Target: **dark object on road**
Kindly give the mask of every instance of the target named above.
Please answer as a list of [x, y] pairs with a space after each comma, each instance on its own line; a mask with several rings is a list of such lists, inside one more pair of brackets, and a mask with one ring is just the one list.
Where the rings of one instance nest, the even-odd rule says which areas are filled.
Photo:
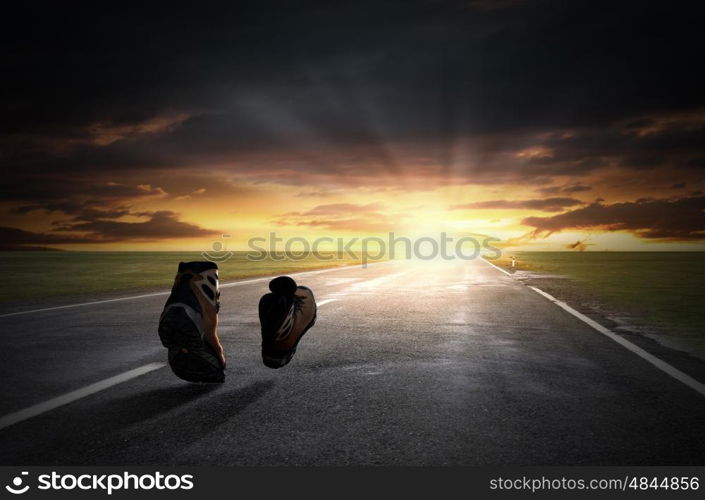
[[289, 363], [295, 353], [299, 342], [305, 333], [315, 324], [317, 311], [317, 307], [313, 293], [308, 287], [298, 286], [294, 280], [286, 275], [274, 279], [268, 284], [272, 293], [264, 294], [259, 303], [259, 313], [262, 330], [262, 356], [264, 364], [268, 367], [275, 369], [282, 367]]
[[208, 261], [180, 263], [173, 287], [160, 318], [158, 331], [163, 345], [168, 348], [168, 360], [174, 374], [183, 379], [192, 382], [219, 383], [224, 381], [225, 360], [222, 346], [217, 333], [219, 304], [218, 276], [217, 265]]

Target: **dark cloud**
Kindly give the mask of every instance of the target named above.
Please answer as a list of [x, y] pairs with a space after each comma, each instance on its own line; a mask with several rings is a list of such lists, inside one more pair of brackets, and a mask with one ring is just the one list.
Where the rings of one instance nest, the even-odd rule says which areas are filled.
[[66, 201], [51, 202], [43, 204], [27, 205], [20, 206], [13, 210], [14, 213], [20, 214], [24, 214], [36, 211], [57, 212], [73, 216], [77, 220], [82, 220], [86, 221], [100, 219], [117, 219], [130, 214], [129, 208], [125, 207], [105, 208], [97, 207], [91, 202], [78, 202], [66, 200]]
[[337, 231], [370, 232], [383, 232], [388, 231], [398, 226], [401, 219], [397, 214], [389, 214], [382, 211], [385, 207], [379, 203], [361, 204], [345, 203], [319, 205], [304, 212], [291, 212], [283, 214], [276, 219], [275, 223], [282, 226], [302, 226], [328, 229]]
[[78, 232], [86, 234], [98, 241], [156, 241], [161, 239], [184, 238], [193, 238], [218, 235], [223, 232], [202, 228], [197, 225], [178, 220], [178, 214], [170, 211], [157, 211], [155, 212], [145, 212], [134, 214], [148, 220], [137, 222], [128, 222], [117, 220], [96, 219], [92, 220], [82, 220], [58, 225], [54, 231], [71, 232]]
[[380, 203], [374, 203], [362, 205], [350, 203], [337, 203], [335, 204], [331, 204], [319, 205], [301, 214], [301, 215], [306, 216], [331, 215], [333, 214], [338, 215], [345, 215], [357, 213], [366, 213], [377, 212], [385, 207]]
[[158, 211], [133, 214], [146, 220], [134, 222], [129, 222], [99, 218], [91, 220], [85, 215], [78, 216], [73, 222], [55, 224], [57, 226], [50, 232], [34, 232], [12, 227], [0, 227], [0, 239], [5, 246], [77, 244], [84, 243], [108, 243], [125, 241], [142, 242], [158, 241], [163, 239], [194, 238], [220, 235], [220, 231], [205, 229], [195, 224], [180, 221], [177, 213], [166, 211]]
[[568, 132], [557, 131], [546, 133], [534, 146], [546, 152], [539, 154], [526, 157], [526, 164], [534, 166], [541, 166], [547, 171], [555, 174], [570, 173], [576, 174], [609, 166], [633, 170], [677, 168], [699, 170], [698, 162], [694, 160], [705, 144], [705, 110], [671, 115], [657, 115], [652, 120], [659, 125], [637, 133], [619, 122], [615, 122], [606, 127], [594, 128], [584, 128]]
[[[491, 10], [507, 8], [515, 6], [526, 0], [473, 0], [468, 3], [471, 7], [482, 10]], [[459, 2], [457, 3], [461, 4], [464, 2]]]
[[[34, 203], [29, 206], [17, 209], [21, 211], [28, 211], [32, 209], [40, 209], [45, 204], [48, 210], [59, 210], [61, 205], [68, 207], [80, 205], [87, 201], [95, 203], [106, 203], [157, 196], [162, 197], [168, 194], [162, 188], [145, 184], [131, 185], [95, 178], [74, 177], [66, 174], [62, 175], [49, 176], [45, 175], [35, 176], [24, 174], [25, 182], [17, 182], [15, 177], [23, 175], [22, 172], [8, 171], [0, 181], [0, 185], [3, 190], [3, 199], [10, 201], [30, 201]], [[108, 178], [116, 178], [116, 173], [108, 173]]]
[[617, 203], [609, 205], [594, 203], [588, 206], [550, 217], [526, 217], [521, 224], [535, 228], [534, 237], [546, 236], [563, 230], [596, 228], [611, 231], [628, 231], [648, 239], [681, 240], [705, 240], [705, 196], [681, 198], [674, 200], [643, 199], [632, 202]]
[[[449, 184], [566, 185], [542, 189], [544, 195], [571, 195], [588, 189], [586, 177], [608, 169], [660, 171], [665, 185], [674, 168], [689, 171], [688, 185], [698, 189], [705, 157], [705, 79], [702, 68], [702, 2], [664, 3], [636, 1], [609, 2], [581, 0], [367, 1], [354, 2], [209, 2], [195, 6], [90, 2], [36, 4], [17, 2], [5, 8], [0, 36], [4, 48], [0, 132], [1, 190], [17, 212], [39, 217], [44, 212], [61, 212], [74, 218], [68, 224], [96, 224], [109, 233], [137, 197], [168, 195], [150, 178], [168, 181], [218, 168], [223, 178], [236, 174], [252, 182], [274, 182], [294, 185], [350, 187], [397, 184], [402, 189], [428, 189]], [[177, 195], [186, 196], [205, 186], [197, 182]], [[128, 177], [146, 179], [133, 185], [113, 183]], [[524, 155], [524, 151], [540, 147], [546, 153]], [[216, 192], [209, 186], [204, 197]]]
[[548, 195], [562, 193], [566, 193], [568, 194], [588, 191], [593, 188], [590, 186], [578, 184], [562, 186], [551, 186], [542, 188], [538, 188], [537, 191], [543, 194]]
[[577, 184], [570, 186], [564, 187], [561, 191], [565, 193], [572, 193], [583, 192], [588, 191], [592, 189], [591, 186]]
[[573, 206], [583, 204], [583, 202], [577, 199], [564, 197], [552, 197], [554, 198], [540, 199], [514, 200], [496, 200], [475, 202], [448, 207], [453, 210], [466, 209], [532, 209], [551, 212], [560, 211]]
[[[355, 143], [367, 144], [367, 154], [391, 168], [395, 162], [386, 144], [423, 139], [443, 163], [453, 161], [452, 145], [469, 133], [494, 133], [509, 130], [548, 130], [569, 127], [597, 127], [628, 117], [705, 105], [702, 75], [695, 64], [702, 44], [698, 19], [702, 9], [696, 2], [679, 6], [634, 2], [480, 0], [476, 2], [421, 1], [326, 3], [317, 2], [217, 3], [193, 8], [90, 4], [8, 7], [3, 41], [6, 48], [3, 132], [20, 137], [22, 142], [51, 137], [63, 143], [79, 142], [70, 157], [49, 156], [18, 145], [17, 159], [40, 167], [44, 161], [64, 162], [65, 168], [115, 168], [174, 165], [191, 157], [194, 151], [226, 156], [264, 149], [296, 151], [298, 144], [340, 147]], [[192, 117], [162, 134], [139, 134], [141, 125], [167, 115]], [[107, 148], [91, 142], [97, 127], [123, 132]], [[632, 130], [649, 124], [647, 118], [629, 123]]]
[[[67, 188], [56, 192], [52, 191], [50, 183], [21, 186], [6, 198], [12, 200], [14, 199], [31, 202], [13, 207], [10, 212], [14, 214], [45, 217], [50, 216], [58, 219], [53, 222], [54, 230], [49, 233], [33, 233], [40, 243], [50, 244], [111, 242], [134, 239], [130, 232], [131, 228], [137, 235], [141, 230], [145, 237], [150, 230], [154, 236], [146, 236], [150, 239], [157, 240], [182, 231], [182, 237], [188, 236], [189, 230], [195, 230], [195, 235], [203, 234], [200, 228], [178, 221], [177, 215], [170, 212], [141, 213], [132, 211], [131, 203], [143, 199], [168, 196], [163, 189], [146, 184], [134, 185], [126, 185], [114, 182], [94, 183], [62, 182], [58, 184]], [[125, 222], [120, 220], [128, 216], [146, 218], [150, 219], [142, 222]], [[55, 231], [72, 232], [72, 236], [58, 235]], [[124, 230], [122, 235], [118, 229]], [[19, 241], [14, 243], [29, 243]]]
[[39, 233], [11, 227], [0, 227], [0, 239], [4, 245], [11, 246], [34, 245], [68, 244], [75, 243], [93, 243], [97, 242], [95, 238], [82, 236], [56, 234], [50, 233]]

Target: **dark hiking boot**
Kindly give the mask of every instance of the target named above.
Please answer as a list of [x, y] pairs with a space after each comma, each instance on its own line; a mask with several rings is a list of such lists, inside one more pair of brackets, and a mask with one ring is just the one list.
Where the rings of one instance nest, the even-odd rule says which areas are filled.
[[308, 287], [298, 286], [292, 278], [284, 276], [273, 279], [268, 285], [272, 293], [264, 294], [259, 303], [259, 314], [262, 330], [262, 356], [264, 364], [268, 367], [276, 369], [289, 363], [296, 351], [298, 344], [303, 336], [315, 323], [317, 310], [315, 299], [313, 293]]
[[211, 261], [197, 262], [180, 263], [173, 287], [160, 318], [158, 332], [163, 345], [168, 348], [168, 360], [173, 373], [182, 379], [192, 382], [224, 382], [225, 359], [222, 346], [219, 339], [217, 330], [218, 324], [219, 298], [217, 265]]

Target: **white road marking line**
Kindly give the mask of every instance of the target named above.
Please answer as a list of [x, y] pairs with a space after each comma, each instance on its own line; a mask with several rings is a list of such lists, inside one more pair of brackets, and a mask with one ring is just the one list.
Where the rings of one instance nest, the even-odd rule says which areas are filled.
[[[108, 299], [72, 304], [44, 308], [20, 311], [2, 314], [0, 314], [0, 318], [43, 312], [93, 305], [139, 299], [152, 297], [169, 295], [170, 291], [165, 291], [146, 294]], [[272, 276], [236, 281], [219, 285], [220, 288], [226, 288], [264, 281], [272, 279]], [[316, 274], [357, 267], [357, 264], [352, 266], [341, 266], [319, 270], [290, 273], [291, 276], [296, 276]], [[367, 266], [378, 265], [394, 261], [383, 261], [385, 262], [367, 264]]]
[[496, 265], [490, 262], [483, 257], [481, 257], [480, 260], [484, 262], [494, 268], [505, 274], [505, 275], [512, 276], [512, 274], [511, 273]]
[[168, 295], [169, 292], [158, 292], [156, 293], [139, 295], [137, 296], [124, 297], [112, 299], [108, 299], [82, 303], [64, 305], [30, 310], [18, 311], [10, 313], [0, 314], [0, 318], [35, 313], [78, 307], [99, 304], [144, 298], [164, 295]]
[[[645, 350], [624, 338], [585, 315], [576, 310], [564, 302], [557, 299], [551, 295], [536, 287], [526, 285], [529, 288], [588, 325], [595, 330], [601, 333], [651, 364], [668, 375], [679, 381], [704, 396], [705, 396], [705, 385]], [[483, 258], [482, 260], [499, 271], [511, 276], [507, 271], [489, 262]]]
[[166, 364], [161, 362], [154, 362], [95, 383], [74, 391], [70, 392], [16, 412], [0, 417], [0, 429], [3, 429], [19, 422], [26, 420], [93, 394], [166, 366]]
[[[81, 388], [13, 413], [0, 417], [0, 430], [15, 424], [55, 409], [114, 386], [145, 374], [165, 367], [167, 363], [159, 362], [154, 362], [123, 373]], [[328, 298], [317, 303], [318, 307], [341, 299], [335, 298]]]
[[705, 396], [705, 384], [699, 382], [693, 378], [634, 344], [576, 310], [564, 302], [559, 300], [547, 293], [533, 286], [528, 287], [534, 291], [596, 330], [640, 357], [665, 373]]

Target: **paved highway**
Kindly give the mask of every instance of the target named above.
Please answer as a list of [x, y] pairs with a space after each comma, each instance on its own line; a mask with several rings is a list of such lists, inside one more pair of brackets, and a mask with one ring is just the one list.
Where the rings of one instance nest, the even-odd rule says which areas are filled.
[[266, 290], [267, 279], [228, 283], [222, 288], [221, 335], [228, 357], [227, 380], [223, 385], [194, 385], [177, 380], [163, 364], [166, 354], [155, 331], [165, 294], [0, 316], [0, 375], [3, 381], [0, 408], [0, 464], [330, 465], [394, 465], [499, 464], [534, 465], [705, 464], [705, 395], [698, 391], [698, 376], [688, 385], [667, 372], [677, 366], [677, 356], [649, 360], [592, 327], [552, 301], [482, 261], [396, 262], [297, 274], [295, 279], [313, 289], [320, 304], [318, 323], [305, 337], [291, 365], [275, 372], [261, 365], [257, 300]]

